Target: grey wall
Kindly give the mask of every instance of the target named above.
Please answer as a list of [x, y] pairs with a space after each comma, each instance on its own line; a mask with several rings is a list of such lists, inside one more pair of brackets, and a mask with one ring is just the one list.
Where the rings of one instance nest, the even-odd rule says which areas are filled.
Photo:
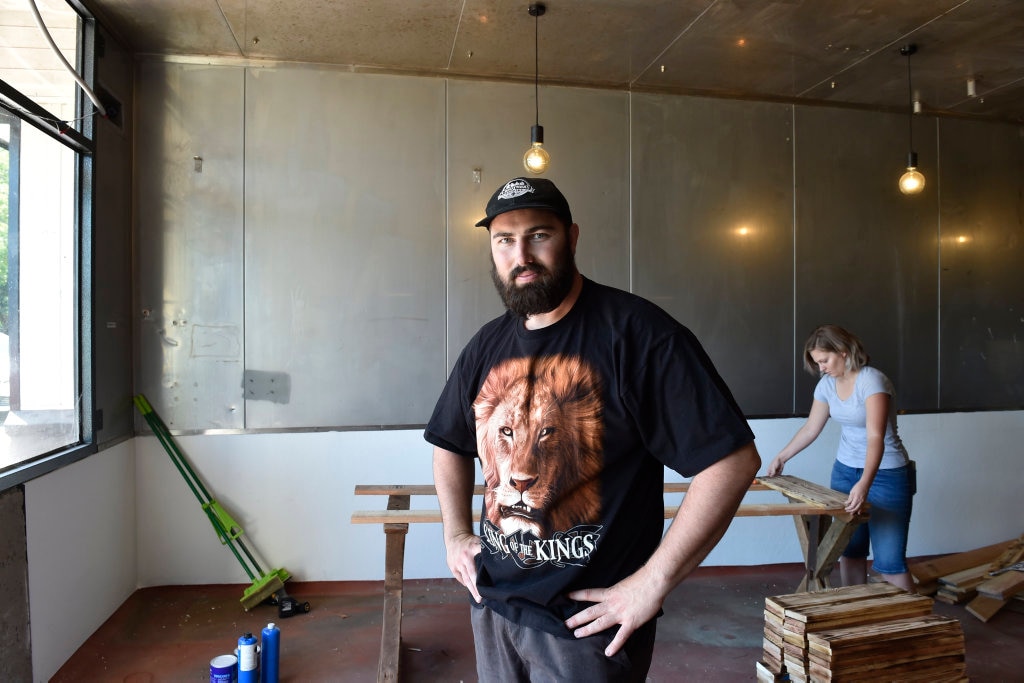
[[693, 330], [706, 348], [748, 415], [792, 413], [793, 279], [793, 108], [785, 105], [647, 95], [633, 97], [632, 252], [634, 291], [656, 302]]
[[[478, 326], [501, 311], [489, 281], [486, 233], [473, 227], [492, 189], [520, 171], [534, 109], [528, 87], [514, 84], [358, 74], [314, 66], [250, 67], [153, 60], [139, 63], [135, 171], [137, 386], [175, 430], [352, 428], [422, 424], [461, 346]], [[567, 193], [582, 231], [578, 259], [584, 275], [648, 296], [696, 331], [750, 416], [787, 416], [807, 411], [813, 379], [800, 368], [800, 348], [810, 328], [827, 321], [848, 326], [863, 337], [875, 363], [896, 381], [902, 411], [1021, 408], [1024, 352], [1018, 345], [1024, 285], [1014, 274], [1024, 231], [1019, 219], [1024, 148], [1019, 127], [923, 117], [915, 121], [915, 141], [928, 184], [922, 196], [904, 198], [895, 187], [907, 154], [905, 117], [852, 110], [565, 88], [541, 88], [541, 118], [554, 162], [548, 175]]]
[[110, 119], [97, 119], [95, 130], [93, 248], [93, 375], [96, 409], [102, 416], [102, 426], [96, 430], [97, 443], [102, 445], [133, 435], [132, 377], [133, 340], [132, 333], [132, 207], [131, 196], [132, 178], [133, 67], [131, 57], [113, 40], [100, 29], [104, 49], [97, 51], [97, 85], [121, 103], [120, 126]]
[[940, 198], [940, 321], [939, 403], [944, 409], [961, 409], [1018, 406], [1024, 405], [1024, 294], [1022, 271], [1024, 244], [1024, 129], [1008, 127], [995, 129], [965, 121], [944, 121], [941, 126], [938, 174], [942, 190]]
[[25, 494], [23, 485], [0, 491], [0, 584], [4, 590], [3, 606], [0, 610], [0, 637], [4, 644], [4, 653], [0, 660], [0, 679], [7, 681], [18, 681], [31, 680], [32, 676], [29, 617], [28, 572], [25, 502]]
[[[898, 409], [919, 411], [940, 409], [937, 393], [939, 243], [940, 227], [938, 199], [945, 184], [938, 178], [936, 119], [917, 120], [914, 139], [927, 183], [923, 194], [906, 198], [896, 188], [905, 163], [907, 144], [906, 118], [832, 109], [797, 109], [795, 170], [796, 203], [794, 264], [796, 341], [790, 356], [796, 365], [796, 411], [805, 413], [810, 406], [815, 378], [802, 370], [801, 348], [808, 333], [819, 323], [837, 323], [854, 331], [864, 340], [873, 364], [889, 375], [898, 390]], [[989, 134], [997, 136], [1011, 132], [1007, 127], [990, 127]], [[950, 182], [956, 182], [963, 170], [950, 168]]]

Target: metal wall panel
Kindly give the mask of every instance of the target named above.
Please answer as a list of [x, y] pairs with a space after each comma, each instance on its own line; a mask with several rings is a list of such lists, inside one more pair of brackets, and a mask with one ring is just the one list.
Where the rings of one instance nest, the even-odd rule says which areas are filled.
[[[438, 79], [363, 75], [318, 68], [249, 68], [246, 82], [245, 335], [247, 429], [425, 423], [444, 378], [445, 148], [445, 81]], [[250, 393], [253, 371], [277, 377], [288, 386], [286, 396]]]
[[[448, 281], [448, 368], [452, 366], [462, 348], [482, 324], [502, 313], [504, 309], [491, 281], [488, 231], [473, 226], [484, 214], [486, 204], [493, 191], [510, 178], [526, 175], [521, 160], [530, 143], [530, 127], [535, 123], [534, 90], [532, 86], [454, 80], [448, 84], [448, 184], [449, 188]], [[540, 117], [552, 162], [544, 176], [557, 184], [568, 200], [580, 233], [576, 257], [581, 273], [599, 282], [625, 289], [629, 286], [629, 193], [628, 138], [629, 124], [628, 95], [622, 92], [546, 87], [539, 89]], [[480, 169], [480, 182], [476, 182], [473, 170]]]
[[1024, 128], [945, 119], [940, 122], [941, 238], [941, 345], [940, 384], [941, 406], [945, 409], [1018, 409], [1024, 406], [1024, 230], [1021, 199], [1024, 194]]
[[130, 398], [133, 390], [132, 279], [132, 205], [131, 198], [133, 98], [132, 58], [110, 35], [105, 35], [105, 49], [97, 64], [97, 83], [121, 103], [120, 126], [109, 118], [97, 117], [95, 133], [97, 152], [95, 156], [95, 217], [93, 225], [94, 252], [93, 257], [93, 336], [94, 382], [97, 410], [102, 411], [102, 425], [96, 429], [97, 442], [102, 444], [132, 435], [135, 411]]
[[903, 196], [896, 183], [903, 172], [908, 144], [907, 117], [840, 109], [797, 107], [795, 120], [796, 232], [796, 300], [795, 339], [790, 354], [796, 364], [796, 412], [809, 411], [816, 379], [802, 369], [802, 349], [808, 335], [818, 324], [840, 324], [862, 338], [873, 364], [895, 382], [898, 410], [937, 409], [937, 208], [938, 186], [936, 168], [934, 118], [915, 120], [914, 138], [927, 184], [920, 196]]
[[[243, 119], [244, 69], [143, 61], [138, 65], [135, 152], [136, 318], [139, 356], [136, 383], [172, 430], [237, 429], [244, 427], [241, 394], [244, 343], [242, 295]], [[136, 418], [137, 430], [145, 424]]]
[[633, 144], [632, 184], [634, 291], [660, 305], [697, 335], [747, 415], [787, 414], [791, 411], [792, 383], [792, 146], [791, 107], [784, 105], [643, 94], [633, 96], [632, 136]]

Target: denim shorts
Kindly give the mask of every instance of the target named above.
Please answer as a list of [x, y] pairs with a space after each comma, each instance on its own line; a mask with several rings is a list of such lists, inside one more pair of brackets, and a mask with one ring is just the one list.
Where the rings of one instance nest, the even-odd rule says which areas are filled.
[[[878, 470], [868, 492], [867, 501], [870, 506], [868, 523], [859, 525], [842, 555], [854, 559], [866, 559], [871, 549], [874, 571], [883, 574], [899, 574], [907, 572], [906, 551], [913, 496], [916, 489], [913, 465], [898, 468]], [[863, 469], [850, 467], [836, 460], [833, 467], [830, 488], [848, 494], [863, 474]]]

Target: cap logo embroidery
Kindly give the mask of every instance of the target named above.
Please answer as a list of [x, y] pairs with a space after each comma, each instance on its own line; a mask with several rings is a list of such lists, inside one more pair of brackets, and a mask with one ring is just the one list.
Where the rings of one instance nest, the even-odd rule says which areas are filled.
[[508, 182], [502, 189], [497, 198], [501, 200], [513, 199], [536, 191], [526, 180], [517, 179]]

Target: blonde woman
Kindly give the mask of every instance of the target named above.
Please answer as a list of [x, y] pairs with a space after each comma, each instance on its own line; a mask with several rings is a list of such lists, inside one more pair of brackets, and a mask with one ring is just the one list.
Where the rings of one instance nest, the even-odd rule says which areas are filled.
[[803, 358], [805, 369], [813, 375], [820, 375], [809, 416], [791, 440], [768, 465], [767, 474], [773, 476], [781, 474], [786, 463], [817, 439], [830, 417], [842, 425], [840, 441], [831, 476], [831, 488], [848, 494], [845, 510], [855, 514], [870, 505], [869, 522], [859, 526], [843, 553], [839, 564], [843, 585], [866, 584], [869, 547], [873, 554], [873, 568], [888, 582], [912, 592], [916, 590], [906, 563], [906, 550], [913, 495], [916, 487], [913, 466], [897, 431], [894, 385], [883, 373], [869, 365], [869, 357], [862, 343], [854, 334], [837, 325], [822, 325], [814, 330], [805, 344]]

